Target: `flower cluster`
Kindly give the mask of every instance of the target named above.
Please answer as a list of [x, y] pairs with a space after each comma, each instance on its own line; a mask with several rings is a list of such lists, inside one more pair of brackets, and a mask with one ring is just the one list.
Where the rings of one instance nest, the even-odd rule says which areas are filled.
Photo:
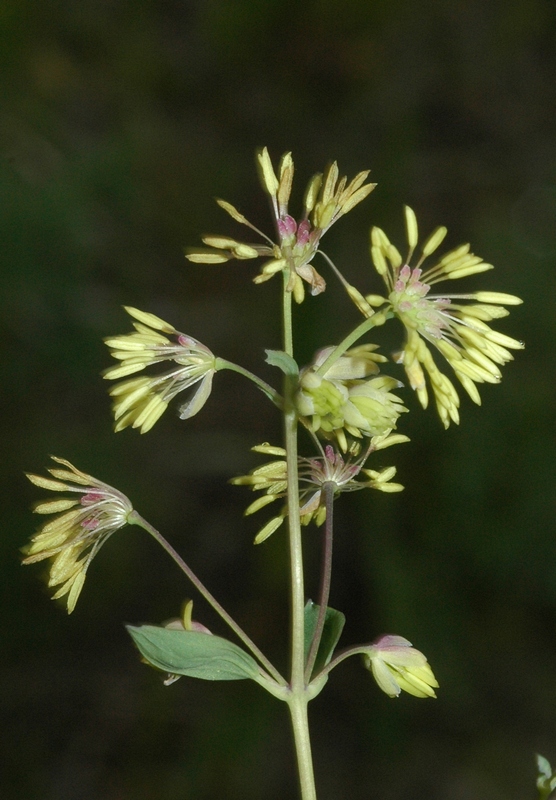
[[325, 348], [317, 353], [312, 364], [301, 371], [296, 399], [297, 409], [303, 422], [313, 432], [319, 432], [328, 437], [335, 437], [342, 451], [346, 452], [348, 448], [346, 433], [358, 438], [365, 436], [379, 436], [395, 428], [400, 413], [407, 411], [402, 402], [391, 390], [402, 385], [395, 379], [382, 375], [370, 378], [378, 372], [377, 362], [387, 361], [384, 357], [374, 352], [376, 345], [368, 344], [347, 351], [327, 369], [325, 362], [335, 348]]
[[[119, 382], [111, 389], [110, 394], [114, 398], [113, 411], [116, 422], [115, 430], [119, 431], [130, 425], [144, 433], [151, 429], [176, 395], [194, 385], [199, 384], [191, 399], [180, 407], [180, 418], [185, 419], [193, 416], [201, 410], [211, 392], [213, 376], [217, 370], [217, 359], [209, 349], [196, 340], [178, 331], [171, 325], [153, 314], [130, 307], [124, 307], [133, 320], [134, 333], [106, 338], [105, 342], [111, 350], [111, 355], [122, 363], [105, 371], [104, 378], [111, 380], [122, 378], [164, 361], [173, 362], [172, 368], [161, 375], [136, 377]], [[168, 339], [169, 335], [175, 337], [175, 342]]]
[[228, 237], [216, 236], [202, 237], [207, 249], [190, 249], [185, 256], [191, 261], [198, 263], [223, 263], [231, 259], [251, 259], [262, 256], [267, 258], [253, 282], [260, 283], [268, 280], [281, 271], [288, 275], [287, 290], [292, 291], [297, 302], [304, 300], [304, 280], [310, 287], [311, 294], [317, 295], [326, 289], [325, 281], [311, 263], [318, 250], [321, 238], [338, 219], [350, 211], [374, 189], [375, 184], [365, 183], [370, 171], [361, 171], [348, 183], [346, 177], [340, 177], [336, 161], [330, 165], [324, 175], [318, 173], [309, 181], [304, 198], [303, 216], [298, 221], [290, 215], [288, 209], [294, 173], [294, 164], [290, 153], [286, 153], [281, 160], [276, 175], [268, 152], [265, 147], [258, 155], [258, 164], [263, 187], [271, 199], [278, 239], [276, 244], [248, 221], [235, 207], [223, 200], [216, 201], [235, 221], [249, 227], [265, 240], [266, 244], [247, 244]]
[[[346, 460], [328, 444], [317, 458], [298, 458], [300, 487], [300, 517], [302, 525], [308, 525], [312, 520], [320, 527], [326, 518], [326, 510], [323, 500], [323, 488], [325, 484], [334, 484], [334, 495], [369, 488], [389, 493], [403, 491], [403, 485], [391, 481], [397, 472], [394, 467], [385, 468], [380, 471], [362, 468], [372, 452], [409, 440], [407, 436], [387, 431], [381, 435], [373, 437], [364, 453]], [[277, 500], [284, 500], [287, 496], [287, 477], [286, 450], [265, 443], [252, 448], [253, 451], [278, 458], [252, 470], [248, 475], [231, 479], [232, 484], [249, 486], [253, 491], [263, 493], [245, 510], [245, 515], [252, 514]], [[279, 514], [270, 519], [261, 529], [255, 538], [256, 545], [263, 542], [281, 526], [288, 512], [285, 504]], [[356, 480], [361, 473], [366, 476], [367, 480]]]
[[494, 268], [470, 252], [469, 243], [453, 249], [423, 271], [422, 264], [437, 250], [448, 232], [445, 227], [438, 227], [420, 248], [421, 254], [412, 267], [411, 262], [418, 243], [418, 229], [416, 217], [412, 209], [404, 207], [409, 252], [404, 260], [382, 229], [374, 227], [371, 232], [371, 256], [377, 272], [382, 276], [388, 291], [387, 297], [370, 295], [365, 299], [373, 306], [387, 304], [386, 310], [391, 311], [400, 319], [406, 330], [406, 341], [396, 360], [403, 365], [411, 385], [424, 409], [429, 402], [425, 377], [427, 373], [435, 398], [438, 412], [445, 427], [452, 421], [459, 423], [459, 396], [451, 381], [437, 367], [427, 343], [432, 344], [450, 364], [461, 384], [475, 403], [480, 404], [480, 397], [476, 383], [499, 383], [501, 376], [499, 366], [513, 359], [510, 349], [522, 349], [522, 343], [491, 328], [488, 323], [509, 313], [503, 306], [520, 304], [522, 299], [509, 294], [482, 291], [464, 294], [430, 294], [431, 287], [440, 281], [459, 279]]
[[35, 485], [51, 491], [77, 493], [80, 497], [56, 499], [39, 503], [34, 509], [35, 513], [60, 515], [45, 523], [24, 549], [24, 564], [30, 564], [52, 557], [48, 583], [49, 587], [59, 587], [53, 596], [54, 600], [67, 595], [67, 613], [72, 612], [83, 587], [88, 567], [100, 548], [115, 531], [132, 522], [130, 518], [133, 508], [128, 498], [114, 488], [79, 470], [65, 459], [51, 457], [55, 462], [63, 467], [48, 469], [53, 478], [27, 473], [28, 479]]
[[434, 690], [439, 685], [424, 654], [412, 647], [410, 642], [403, 637], [392, 635], [385, 635], [376, 641], [364, 655], [365, 666], [372, 671], [373, 676], [381, 689], [390, 697], [397, 697], [403, 690], [414, 696], [422, 698], [429, 697], [436, 697]]

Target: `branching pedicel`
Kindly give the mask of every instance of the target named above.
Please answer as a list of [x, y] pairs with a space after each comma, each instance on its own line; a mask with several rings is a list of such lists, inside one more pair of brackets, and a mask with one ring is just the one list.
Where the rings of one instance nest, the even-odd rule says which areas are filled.
[[[301, 220], [288, 213], [294, 166], [290, 152], [283, 156], [276, 173], [266, 148], [257, 155], [262, 184], [272, 203], [276, 242], [254, 227], [231, 203], [216, 201], [235, 221], [253, 230], [263, 243], [247, 243], [225, 236], [204, 236], [205, 248], [189, 250], [186, 258], [201, 265], [264, 258], [254, 284], [282, 275], [283, 351], [267, 351], [267, 361], [284, 373], [280, 392], [240, 366], [214, 355], [207, 347], [151, 313], [126, 306], [135, 330], [105, 340], [119, 364], [106, 370], [104, 378], [119, 381], [110, 389], [117, 432], [130, 425], [144, 433], [151, 429], [177, 394], [193, 388], [193, 394], [178, 408], [182, 420], [199, 413], [211, 392], [217, 371], [231, 369], [254, 382], [283, 415], [284, 445], [259, 444], [252, 449], [273, 459], [232, 482], [260, 493], [244, 513], [252, 514], [279, 500], [280, 511], [264, 524], [254, 540], [258, 545], [287, 523], [290, 560], [291, 649], [289, 674], [283, 677], [159, 532], [138, 514], [123, 494], [57, 458], [48, 478], [29, 474], [30, 480], [41, 488], [75, 495], [38, 504], [36, 513], [58, 515], [44, 524], [25, 549], [24, 564], [51, 558], [49, 585], [56, 588], [54, 598], [66, 597], [68, 613], [73, 611], [93, 557], [113, 532], [127, 524], [144, 527], [162, 546], [237, 637], [243, 647], [213, 634], [191, 617], [192, 602], [186, 603], [182, 617], [163, 626], [147, 625], [127, 628], [145, 661], [166, 674], [166, 685], [185, 675], [210, 680], [252, 679], [288, 706], [291, 717], [303, 800], [316, 799], [307, 713], [307, 703], [324, 688], [331, 670], [348, 657], [359, 653], [381, 689], [392, 698], [405, 691], [417, 697], [434, 697], [438, 684], [424, 655], [402, 636], [386, 635], [373, 642], [336, 651], [344, 622], [343, 614], [327, 606], [331, 583], [334, 503], [339, 494], [367, 488], [396, 493], [404, 488], [393, 480], [396, 468], [373, 469], [374, 452], [409, 440], [397, 430], [399, 417], [408, 410], [397, 393], [404, 388], [398, 378], [379, 371], [387, 361], [374, 343], [360, 341], [372, 330], [397, 317], [406, 333], [395, 361], [402, 366], [423, 408], [428, 404], [427, 377], [442, 424], [459, 423], [459, 397], [451, 379], [440, 370], [429, 346], [444, 358], [472, 401], [481, 403], [476, 384], [500, 382], [500, 369], [523, 344], [491, 328], [489, 322], [507, 315], [506, 306], [522, 302], [513, 295], [484, 291], [460, 294], [431, 294], [431, 288], [442, 280], [454, 280], [492, 269], [464, 245], [452, 250], [424, 268], [443, 242], [447, 229], [438, 227], [418, 250], [418, 226], [413, 210], [405, 208], [408, 251], [404, 258], [379, 227], [371, 230], [371, 259], [385, 286], [386, 295], [368, 294], [352, 285], [319, 247], [330, 227], [374, 190], [364, 171], [348, 182], [335, 163], [311, 179], [305, 193]], [[306, 301], [305, 286], [316, 296], [327, 287], [313, 263], [317, 255], [339, 281], [364, 319], [336, 347], [323, 347], [307, 367], [299, 369], [295, 359], [291, 303]], [[313, 523], [323, 528], [321, 585], [317, 604], [305, 600], [301, 527]], [[298, 456], [298, 424], [305, 428], [303, 445], [312, 447], [312, 455]], [[165, 371], [144, 372], [164, 363]]]

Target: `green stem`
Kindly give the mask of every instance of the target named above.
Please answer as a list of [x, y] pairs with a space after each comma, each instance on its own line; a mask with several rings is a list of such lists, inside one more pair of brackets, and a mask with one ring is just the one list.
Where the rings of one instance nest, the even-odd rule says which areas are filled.
[[335, 483], [331, 481], [323, 483], [322, 491], [325, 499], [326, 515], [321, 574], [321, 583], [319, 593], [319, 610], [314, 633], [305, 669], [305, 681], [310, 681], [323, 632], [330, 592], [332, 565], [333, 537], [333, 511]]
[[128, 524], [135, 524], [147, 531], [163, 548], [172, 558], [189, 579], [198, 591], [260, 662], [279, 685], [286, 686], [287, 682], [257, 646], [221, 605], [195, 574], [179, 554], [160, 533], [135, 510], [128, 516]]
[[392, 315], [387, 312], [379, 311], [371, 317], [367, 318], [359, 325], [347, 336], [342, 341], [331, 353], [321, 366], [315, 370], [316, 374], [323, 377], [333, 364], [344, 354], [346, 350], [366, 333], [374, 327], [384, 324]]
[[[307, 706], [309, 699], [304, 674], [304, 608], [305, 602], [302, 542], [300, 516], [297, 435], [298, 422], [294, 402], [294, 397], [297, 387], [297, 379], [289, 375], [284, 375], [284, 434], [287, 468], [287, 495], [290, 565], [291, 611], [291, 672], [289, 706], [293, 730], [302, 800], [316, 800], [316, 794], [308, 723]], [[283, 298], [283, 321], [284, 351], [293, 358], [293, 342], [291, 305], [292, 293], [287, 290], [289, 274], [284, 271]]]
[[298, 694], [295, 699], [292, 698], [288, 704], [291, 718], [297, 760], [298, 766], [302, 800], [317, 800], [312, 759], [311, 746], [308, 723], [308, 697]]
[[343, 661], [352, 656], [355, 655], [368, 653], [371, 647], [370, 643], [365, 645], [359, 645], [351, 646], [338, 653], [317, 675], [313, 677], [313, 683], [315, 683], [317, 679], [322, 679]]
[[242, 367], [234, 363], [217, 357], [216, 362], [216, 370], [228, 369], [242, 375], [250, 380], [280, 409], [283, 407], [283, 399], [279, 393], [275, 391], [272, 387], [253, 373]]

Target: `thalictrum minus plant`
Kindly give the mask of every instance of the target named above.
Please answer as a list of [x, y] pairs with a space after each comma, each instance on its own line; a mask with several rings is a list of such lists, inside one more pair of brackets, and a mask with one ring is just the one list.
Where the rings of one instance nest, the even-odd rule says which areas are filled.
[[[259, 545], [273, 534], [287, 536], [290, 565], [290, 655], [287, 675], [281, 673], [209, 590], [165, 537], [137, 512], [124, 494], [58, 458], [48, 477], [29, 474], [30, 481], [44, 490], [74, 494], [37, 504], [35, 512], [56, 516], [45, 524], [24, 549], [26, 564], [50, 558], [49, 586], [55, 588], [54, 598], [66, 598], [68, 612], [73, 612], [95, 554], [113, 533], [126, 524], [139, 526], [156, 539], [237, 638], [240, 645], [216, 634], [192, 618], [192, 602], [186, 603], [181, 617], [163, 625], [127, 626], [144, 662], [163, 672], [168, 686], [183, 675], [208, 680], [251, 679], [287, 705], [291, 718], [302, 800], [317, 800], [307, 712], [308, 702], [322, 691], [332, 670], [347, 658], [357, 654], [384, 693], [395, 698], [403, 691], [420, 698], [435, 697], [438, 684], [426, 657], [401, 635], [386, 634], [370, 642], [337, 650], [344, 622], [343, 613], [328, 606], [332, 575], [334, 503], [343, 494], [368, 488], [397, 494], [404, 486], [393, 481], [397, 468], [377, 462], [375, 453], [410, 440], [399, 428], [408, 409], [400, 394], [406, 389], [395, 371], [381, 372], [388, 361], [375, 342], [362, 341], [371, 332], [398, 318], [406, 334], [394, 362], [401, 365], [423, 408], [428, 405], [427, 375], [442, 423], [459, 422], [459, 397], [450, 379], [438, 367], [429, 345], [446, 360], [473, 402], [480, 403], [476, 383], [499, 383], [500, 369], [523, 344], [491, 328], [489, 323], [507, 315], [506, 307], [522, 302], [512, 295], [480, 290], [461, 294], [430, 294], [437, 282], [472, 276], [493, 268], [471, 253], [467, 244], [456, 248], [424, 268], [446, 236], [446, 228], [437, 228], [423, 244], [417, 257], [418, 233], [415, 212], [405, 207], [408, 251], [404, 259], [380, 228], [371, 229], [371, 260], [386, 289], [385, 297], [354, 286], [322, 250], [322, 240], [333, 224], [368, 196], [376, 184], [367, 183], [369, 171], [362, 171], [349, 181], [340, 175], [336, 162], [309, 181], [298, 218], [289, 213], [295, 162], [287, 152], [275, 170], [266, 147], [256, 156], [263, 188], [268, 196], [275, 230], [270, 234], [258, 230], [228, 201], [216, 201], [233, 220], [257, 234], [258, 242], [244, 242], [227, 235], [204, 236], [204, 248], [189, 249], [186, 258], [199, 265], [265, 259], [253, 279], [256, 285], [281, 275], [276, 301], [282, 317], [282, 351], [267, 350], [267, 362], [281, 371], [281, 386], [276, 389], [246, 369], [212, 353], [209, 348], [151, 312], [125, 306], [134, 331], [105, 338], [117, 365], [106, 369], [104, 378], [118, 381], [111, 389], [116, 432], [131, 426], [144, 434], [153, 428], [177, 395], [190, 389], [189, 397], [176, 409], [183, 420], [201, 411], [212, 391], [216, 372], [231, 369], [256, 384], [282, 417], [283, 443], [256, 445], [253, 450], [271, 459], [246, 475], [231, 478], [231, 483], [259, 493], [245, 512], [248, 516], [278, 501], [280, 509], [260, 529], [254, 540]], [[340, 281], [363, 319], [358, 318], [340, 343], [321, 347], [307, 366], [297, 365], [291, 303], [315, 302], [328, 285], [315, 266], [316, 262]], [[321, 529], [322, 563], [317, 603], [305, 598], [302, 527]]]

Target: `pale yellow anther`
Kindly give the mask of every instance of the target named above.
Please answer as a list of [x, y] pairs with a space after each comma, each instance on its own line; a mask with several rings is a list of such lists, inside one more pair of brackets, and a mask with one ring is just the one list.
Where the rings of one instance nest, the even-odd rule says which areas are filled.
[[166, 333], [174, 333], [176, 332], [174, 327], [162, 319], [151, 313], [142, 311], [133, 307], [128, 306], [124, 306], [124, 308], [129, 315], [135, 319], [156, 330], [162, 331]]
[[310, 180], [306, 189], [304, 197], [304, 206], [307, 216], [310, 214], [315, 206], [322, 183], [322, 173], [317, 173]]
[[[353, 195], [363, 184], [370, 173], [370, 170], [366, 170], [358, 173], [352, 180], [347, 187], [345, 194], [348, 196]], [[377, 184], [371, 184], [372, 187], [375, 188]]]
[[470, 244], [466, 243], [459, 246], [450, 251], [443, 256], [438, 263], [442, 266], [445, 266], [458, 259], [469, 252]]
[[347, 177], [343, 176], [336, 185], [333, 198], [336, 204], [336, 205], [340, 206], [342, 201], [343, 200], [347, 199], [347, 189], [345, 188], [347, 183]]
[[41, 488], [54, 491], [67, 491], [69, 487], [66, 483], [54, 480], [30, 473], [26, 473], [26, 476], [31, 483]]
[[371, 257], [376, 270], [380, 275], [384, 275], [388, 273], [388, 266], [384, 257], [382, 247], [375, 245], [371, 246]]
[[370, 238], [371, 236], [371, 245], [382, 248], [384, 252], [390, 244], [390, 242], [385, 232], [379, 227], [373, 226], [371, 229]]
[[474, 324], [475, 320], [490, 321], [508, 316], [510, 312], [502, 306], [481, 304], [479, 305], [457, 306], [460, 311], [460, 319], [466, 323], [470, 322]]
[[460, 382], [473, 402], [474, 402], [478, 405], [481, 405], [481, 400], [480, 395], [476, 386], [473, 380], [465, 374], [460, 372], [461, 371], [456, 370], [456, 374]]
[[418, 227], [416, 215], [412, 208], [406, 205], [404, 208], [407, 238], [411, 253], [414, 250], [418, 242]]
[[443, 273], [447, 275], [453, 272], [479, 264], [483, 262], [483, 258], [470, 253], [468, 254], [464, 254], [457, 259], [454, 259], [444, 266]]
[[325, 207], [334, 196], [335, 188], [338, 178], [339, 172], [338, 167], [336, 162], [333, 162], [328, 168], [322, 189], [321, 202]]
[[246, 260], [250, 259], [257, 258], [259, 255], [258, 251], [254, 248], [246, 244], [237, 244], [233, 249], [233, 255], [239, 260]]
[[504, 347], [508, 347], [514, 349], [524, 349], [525, 346], [523, 342], [517, 340], [504, 334], [491, 330], [486, 334], [486, 338], [491, 342], [498, 344]]
[[284, 520], [283, 516], [279, 516], [272, 519], [261, 529], [257, 535], [254, 540], [254, 544], [259, 544], [263, 542], [268, 538], [280, 527]]
[[336, 208], [336, 203], [331, 199], [327, 204], [320, 200], [316, 205], [313, 214], [313, 219], [315, 227], [324, 230], [331, 224]]
[[294, 299], [297, 304], [301, 304], [303, 302], [305, 295], [305, 290], [303, 282], [299, 275], [295, 275], [293, 290], [293, 295]]
[[72, 499], [63, 499], [48, 501], [39, 504], [34, 507], [34, 512], [40, 514], [44, 514], [57, 513], [68, 510], [76, 505], [79, 501]]
[[386, 253], [387, 257], [395, 269], [399, 268], [403, 262], [401, 255], [397, 249], [394, 245], [390, 244], [387, 248]]
[[275, 197], [279, 186], [279, 183], [274, 171], [272, 164], [267, 148], [265, 147], [257, 154], [257, 158], [260, 169], [260, 175], [264, 187], [270, 196]]
[[494, 268], [493, 265], [483, 262], [474, 266], [467, 267], [458, 269], [445, 275], [446, 279], [457, 279], [484, 272], [488, 271]]
[[243, 215], [230, 203], [224, 200], [217, 198], [216, 201], [219, 206], [224, 210], [237, 222], [241, 224], [250, 225], [250, 224], [244, 215]]
[[244, 512], [244, 516], [249, 516], [270, 504], [276, 500], [276, 495], [272, 494], [268, 494], [258, 498], [247, 507]]
[[217, 236], [210, 235], [202, 237], [202, 242], [208, 246], [220, 249], [231, 249], [239, 244], [235, 239], [229, 237]]
[[428, 257], [438, 248], [444, 239], [447, 233], [447, 227], [441, 226], [434, 230], [422, 246], [422, 250], [423, 256]]
[[193, 263], [206, 264], [211, 264], [224, 263], [230, 260], [231, 256], [223, 253], [218, 253], [202, 252], [196, 251], [198, 252], [190, 252], [185, 254], [186, 259]]
[[273, 259], [266, 262], [261, 268], [261, 272], [265, 275], [271, 276], [283, 270], [287, 265], [287, 261], [283, 258], [278, 259]]
[[509, 294], [497, 292], [479, 291], [474, 294], [474, 298], [481, 303], [490, 303], [506, 305], [518, 305], [523, 303], [522, 299], [516, 296]]
[[373, 307], [379, 307], [383, 305], [389, 301], [381, 295], [369, 294], [365, 296], [366, 301]]
[[193, 600], [187, 600], [183, 605], [181, 611], [180, 620], [183, 626], [184, 630], [189, 631], [193, 630], [192, 629]]
[[294, 164], [290, 153], [286, 153], [282, 158], [280, 163], [279, 172], [280, 178], [277, 196], [279, 205], [283, 214], [287, 208], [291, 192], [294, 173]]
[[481, 351], [474, 347], [467, 347], [466, 352], [470, 359], [492, 374], [495, 378], [501, 379], [501, 371], [493, 361]]
[[268, 455], [280, 456], [285, 457], [286, 455], [286, 451], [283, 447], [273, 446], [265, 442], [260, 445], [253, 446], [251, 449], [253, 452], [257, 452]]
[[435, 343], [438, 349], [445, 357], [448, 361], [452, 362], [461, 360], [461, 355], [459, 350], [451, 343], [444, 339], [440, 339]]
[[366, 318], [371, 317], [375, 312], [362, 294], [353, 285], [348, 285], [346, 288], [348, 294], [357, 307]]
[[140, 428], [141, 434], [148, 432], [154, 425], [167, 408], [168, 404], [157, 395], [155, 395], [137, 416], [132, 424], [132, 428]]
[[342, 215], [346, 214], [362, 201], [373, 191], [377, 184], [368, 184], [360, 188], [356, 191], [349, 195], [348, 199], [341, 204], [341, 213]]

